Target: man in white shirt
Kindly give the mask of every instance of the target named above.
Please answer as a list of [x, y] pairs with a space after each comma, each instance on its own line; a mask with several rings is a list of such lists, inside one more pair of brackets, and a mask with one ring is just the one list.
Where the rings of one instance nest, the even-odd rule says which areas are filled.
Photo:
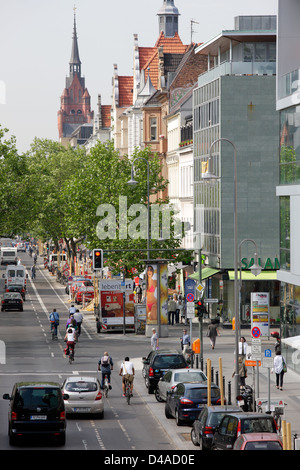
[[74, 328], [70, 326], [70, 327], [67, 328], [66, 334], [64, 338], [64, 341], [66, 341], [68, 350], [71, 348], [73, 352], [73, 356], [74, 358], [75, 348], [76, 332]]
[[81, 325], [83, 320], [83, 316], [79, 311], [78, 309], [77, 309], [73, 316], [76, 322], [78, 329], [78, 337], [81, 333]]
[[129, 357], [125, 357], [124, 361], [121, 366], [120, 370], [119, 375], [122, 376], [122, 383], [123, 397], [125, 397], [125, 383], [126, 379], [130, 384], [131, 394], [132, 397], [133, 389], [133, 383], [135, 372], [133, 363], [129, 360]]

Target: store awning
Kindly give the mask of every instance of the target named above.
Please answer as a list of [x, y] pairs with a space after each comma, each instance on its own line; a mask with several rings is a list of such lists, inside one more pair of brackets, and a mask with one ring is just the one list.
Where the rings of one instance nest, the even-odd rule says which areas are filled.
[[[263, 270], [260, 274], [256, 276], [251, 273], [251, 271], [242, 270], [242, 280], [254, 280], [252, 281], [259, 280], [277, 280], [277, 271], [275, 270]], [[228, 270], [229, 280], [234, 281], [235, 277], [235, 272], [234, 270], [230, 270], [229, 272]], [[240, 273], [238, 270], [238, 279], [240, 279]]]
[[293, 348], [296, 349], [300, 350], [300, 336], [295, 336], [293, 337], [292, 337], [281, 339], [281, 342], [284, 343]]
[[[220, 272], [220, 270], [212, 268], [206, 267], [207, 268], [202, 268], [201, 275], [201, 280], [207, 279], [208, 278], [214, 275], [219, 272]], [[194, 273], [187, 277], [194, 280], [199, 281], [199, 273], [197, 272], [195, 273]]]

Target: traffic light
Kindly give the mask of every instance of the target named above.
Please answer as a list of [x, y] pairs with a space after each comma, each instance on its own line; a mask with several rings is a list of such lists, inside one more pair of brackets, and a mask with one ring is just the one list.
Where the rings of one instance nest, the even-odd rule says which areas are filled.
[[103, 250], [101, 249], [94, 249], [93, 252], [93, 269], [96, 270], [101, 270], [103, 267]]
[[201, 300], [198, 300], [194, 301], [195, 307], [195, 311], [197, 317], [202, 318], [204, 313], [206, 312], [206, 309], [204, 305], [203, 300], [199, 299]]

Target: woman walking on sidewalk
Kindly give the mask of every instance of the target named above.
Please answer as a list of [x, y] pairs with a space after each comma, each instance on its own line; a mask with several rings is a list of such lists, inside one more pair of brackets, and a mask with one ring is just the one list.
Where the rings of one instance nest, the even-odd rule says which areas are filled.
[[280, 350], [276, 350], [276, 355], [274, 358], [274, 366], [272, 370], [273, 373], [273, 370], [276, 374], [276, 388], [282, 390], [283, 390], [283, 377], [285, 372], [287, 371], [284, 357], [282, 355]]

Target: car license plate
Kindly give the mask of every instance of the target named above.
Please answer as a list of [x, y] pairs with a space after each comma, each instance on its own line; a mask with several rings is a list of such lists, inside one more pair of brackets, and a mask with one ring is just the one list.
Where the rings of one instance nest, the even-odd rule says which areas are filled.
[[88, 407], [84, 408], [73, 408], [73, 411], [76, 412], [80, 412], [84, 413], [86, 412], [90, 412], [90, 408], [86, 408]]
[[33, 415], [29, 417], [31, 418], [29, 419], [34, 420], [47, 420], [47, 416], [45, 415]]

